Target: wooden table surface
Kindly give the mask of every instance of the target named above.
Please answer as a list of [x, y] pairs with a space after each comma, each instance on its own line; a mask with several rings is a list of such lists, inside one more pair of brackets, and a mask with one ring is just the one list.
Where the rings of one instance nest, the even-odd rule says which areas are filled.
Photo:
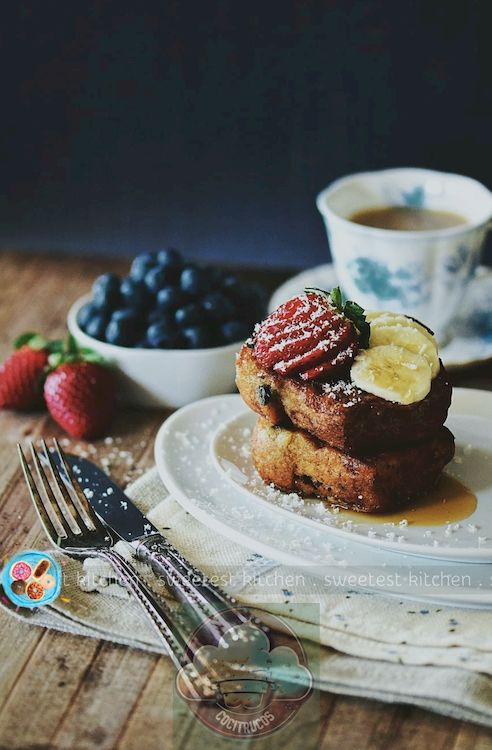
[[[123, 750], [153, 750], [195, 747], [193, 721], [173, 728], [173, 668], [168, 659], [100, 641], [27, 626], [0, 612], [0, 749], [66, 749], [119, 748]], [[324, 693], [321, 698], [319, 747], [326, 749], [342, 747], [346, 750], [376, 748], [467, 750], [492, 747], [492, 732], [471, 724], [456, 721], [409, 706], [385, 704]], [[127, 263], [3, 252], [0, 257], [0, 358], [6, 357], [13, 337], [26, 330], [36, 330], [51, 336], [64, 335], [67, 309], [72, 301], [90, 288], [93, 278], [105, 270], [125, 271]], [[61, 433], [45, 414], [21, 415], [5, 412], [0, 414], [0, 540], [2, 557], [37, 545], [43, 538], [16, 464], [15, 442]], [[115, 464], [112, 469], [114, 479], [123, 483], [152, 465], [153, 438], [165, 415], [161, 411], [127, 411], [117, 415], [112, 434], [121, 439], [120, 448], [132, 450], [134, 466]], [[454, 376], [455, 384], [492, 388], [492, 366], [484, 365], [471, 371]], [[306, 747], [306, 740], [278, 733], [264, 745], [270, 747]], [[273, 287], [282, 275], [262, 273], [255, 276]], [[209, 747], [221, 747], [220, 740], [210, 733]], [[95, 443], [104, 452], [104, 443]]]

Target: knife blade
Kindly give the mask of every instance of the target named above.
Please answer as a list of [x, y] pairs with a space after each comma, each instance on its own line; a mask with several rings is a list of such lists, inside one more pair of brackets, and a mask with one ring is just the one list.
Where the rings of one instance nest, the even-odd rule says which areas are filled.
[[[93, 508], [103, 519], [121, 538], [131, 542], [142, 537], [161, 533], [134, 504], [117, 484], [96, 464], [84, 458], [70, 454], [65, 454], [75, 478], [80, 485], [84, 494]], [[52, 457], [57, 459], [56, 453]]]
[[[199, 616], [199, 622], [203, 622], [203, 617], [212, 618], [217, 621], [219, 629], [218, 638], [222, 635], [225, 628], [250, 621], [251, 616], [247, 609], [240, 607], [234, 599], [211, 582], [205, 575], [189, 562], [136, 506], [120, 487], [96, 464], [85, 458], [66, 453], [65, 457], [71, 469], [74, 478], [78, 483], [91, 506], [109, 527], [132, 546], [137, 558], [149, 564], [157, 577], [163, 577], [178, 599], [189, 608], [191, 606]], [[65, 474], [56, 454], [53, 455], [63, 475]], [[66, 476], [68, 485], [71, 480]]]

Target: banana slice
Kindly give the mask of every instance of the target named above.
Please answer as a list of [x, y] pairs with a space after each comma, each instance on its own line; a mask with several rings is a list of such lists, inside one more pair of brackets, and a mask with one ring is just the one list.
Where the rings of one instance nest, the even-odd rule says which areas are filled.
[[428, 362], [424, 357], [405, 348], [394, 344], [378, 346], [360, 351], [351, 368], [351, 379], [359, 388], [389, 401], [404, 404], [409, 404], [422, 400], [429, 393], [431, 386], [431, 368]]
[[377, 325], [375, 326], [371, 324], [371, 331], [369, 345], [371, 349], [383, 345], [392, 345], [400, 346], [409, 351], [420, 355], [426, 359], [431, 368], [431, 377], [434, 378], [438, 373], [440, 369], [440, 364], [439, 359], [435, 345], [415, 327], [407, 327], [396, 325]]
[[406, 327], [415, 329], [424, 335], [434, 345], [437, 351], [437, 343], [434, 335], [421, 324], [411, 318], [401, 314], [389, 312], [377, 311], [365, 312], [366, 319], [370, 324], [372, 330], [380, 326], [391, 326]]
[[365, 310], [364, 312], [367, 322], [371, 323], [377, 318], [381, 316], [392, 316], [397, 314], [385, 311], [369, 311]]

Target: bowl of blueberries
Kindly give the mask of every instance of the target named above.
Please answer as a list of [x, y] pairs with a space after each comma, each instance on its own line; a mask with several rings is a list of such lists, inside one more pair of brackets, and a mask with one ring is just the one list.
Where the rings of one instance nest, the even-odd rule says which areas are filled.
[[238, 276], [217, 268], [187, 262], [175, 248], [166, 248], [154, 253], [142, 253], [134, 258], [128, 276], [121, 278], [113, 273], [106, 273], [95, 280], [91, 293], [76, 301], [68, 314], [68, 328], [80, 346], [90, 348], [115, 365], [119, 376], [122, 395], [127, 404], [177, 408], [198, 399], [233, 391], [235, 386], [235, 356], [245, 338], [250, 335], [255, 323], [265, 317], [267, 300], [264, 291], [256, 285], [244, 282]]

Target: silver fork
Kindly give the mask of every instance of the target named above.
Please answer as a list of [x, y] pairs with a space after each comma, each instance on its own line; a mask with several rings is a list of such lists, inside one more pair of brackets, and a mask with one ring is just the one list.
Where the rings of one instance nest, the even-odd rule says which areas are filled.
[[39, 482], [43, 492], [39, 491], [20, 444], [17, 445], [20, 461], [31, 498], [46, 534], [57, 547], [69, 556], [83, 557], [92, 556], [108, 560], [144, 610], [164, 642], [177, 669], [188, 663], [187, 644], [175, 621], [175, 615], [165, 603], [158, 602], [149, 588], [145, 585], [131, 565], [113, 548], [114, 540], [108, 528], [103, 525], [91, 507], [77, 482], [73, 480], [71, 470], [66, 461], [63, 453], [55, 438], [54, 445], [61, 465], [70, 481], [71, 494], [62, 478], [45, 441], [42, 442], [45, 463], [50, 467], [53, 489], [34, 446], [31, 442], [30, 447]]

